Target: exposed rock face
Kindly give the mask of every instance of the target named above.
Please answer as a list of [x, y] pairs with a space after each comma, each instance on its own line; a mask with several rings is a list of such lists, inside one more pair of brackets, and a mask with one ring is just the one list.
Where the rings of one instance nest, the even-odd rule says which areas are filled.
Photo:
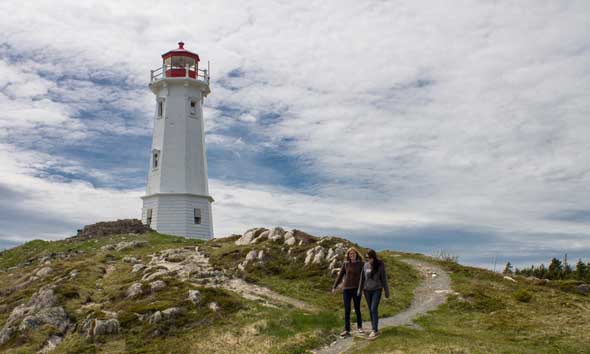
[[156, 292], [164, 289], [167, 285], [164, 281], [160, 280], [157, 280], [150, 283], [150, 288], [152, 292]]
[[247, 253], [245, 260], [249, 262], [252, 261], [254, 261], [257, 257], [258, 252], [255, 250], [253, 250]]
[[142, 294], [143, 292], [141, 283], [134, 283], [127, 289], [126, 296], [129, 298], [133, 298]]
[[94, 224], [85, 226], [82, 230], [78, 230], [78, 235], [69, 239], [87, 239], [111, 235], [122, 234], [142, 234], [151, 230], [148, 226], [144, 225], [141, 220], [135, 219], [124, 219], [120, 220], [107, 222], [101, 222]]
[[199, 304], [201, 300], [201, 295], [199, 290], [189, 290], [188, 293], [188, 300], [192, 302], [195, 305]]
[[283, 238], [284, 234], [285, 234], [285, 230], [284, 230], [280, 227], [276, 227], [269, 231], [268, 239], [272, 241], [277, 241]]
[[36, 276], [40, 277], [44, 277], [52, 273], [53, 271], [54, 270], [50, 267], [43, 267], [36, 272]]
[[87, 337], [93, 337], [107, 335], [112, 335], [120, 333], [120, 325], [118, 320], [116, 319], [101, 320], [93, 318], [89, 318], [82, 323], [80, 331]]
[[153, 323], [157, 323], [163, 321], [161, 320], [166, 320], [175, 318], [185, 312], [182, 308], [175, 307], [171, 307], [173, 308], [169, 308], [162, 311], [157, 311], [151, 315], [148, 319], [148, 322]]
[[226, 278], [223, 272], [212, 268], [206, 256], [200, 252], [198, 248], [186, 248], [168, 249], [158, 253], [150, 255], [151, 259], [148, 265], [143, 271], [143, 281], [151, 281], [158, 277], [172, 274], [181, 281], [185, 281], [190, 279], [201, 282], [218, 282]]
[[236, 245], [247, 245], [251, 243], [264, 232], [268, 230], [264, 228], [254, 228], [249, 230], [242, 236], [237, 240], [235, 242]]
[[132, 271], [133, 273], [138, 272], [142, 270], [146, 267], [144, 264], [134, 264], [132, 268]]
[[31, 299], [27, 304], [22, 304], [13, 309], [3, 328], [0, 331], [0, 346], [8, 341], [14, 333], [30, 329], [34, 329], [44, 324], [52, 325], [56, 330], [58, 334], [64, 334], [70, 325], [70, 321], [64, 309], [57, 304], [57, 297], [54, 292], [54, 286], [49, 286], [40, 289]]

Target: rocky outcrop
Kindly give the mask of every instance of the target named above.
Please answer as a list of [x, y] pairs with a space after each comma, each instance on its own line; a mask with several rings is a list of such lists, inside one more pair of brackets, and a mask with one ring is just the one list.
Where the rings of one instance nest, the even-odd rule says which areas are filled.
[[158, 323], [164, 320], [174, 319], [175, 318], [184, 313], [184, 309], [177, 307], [171, 307], [173, 308], [169, 308], [162, 311], [158, 311], [154, 312], [151, 316], [148, 317], [148, 322], [153, 323]]
[[102, 320], [94, 318], [85, 319], [80, 327], [80, 332], [87, 337], [94, 337], [108, 335], [114, 335], [120, 333], [120, 322], [116, 319], [112, 319]]
[[[249, 230], [242, 236], [237, 240], [235, 242], [236, 245], [248, 245], [256, 242], [255, 240], [263, 233], [268, 230], [264, 228], [254, 228]], [[265, 234], [268, 235], [268, 233]]]
[[200, 303], [201, 299], [201, 295], [199, 290], [189, 290], [188, 293], [188, 300], [194, 304], [194, 305], [198, 305]]
[[141, 220], [135, 219], [124, 219], [120, 220], [107, 222], [101, 222], [85, 226], [83, 229], [79, 230], [75, 237], [70, 238], [70, 240], [83, 240], [111, 235], [128, 234], [142, 234], [150, 231], [150, 228], [142, 223]]
[[64, 335], [70, 325], [70, 321], [66, 312], [57, 302], [57, 297], [54, 291], [54, 286], [42, 287], [37, 293], [35, 293], [28, 303], [20, 305], [14, 308], [11, 313], [4, 326], [0, 331], [0, 346], [8, 341], [13, 335], [19, 331], [33, 330], [44, 324], [50, 325], [55, 328], [55, 334]]
[[167, 284], [163, 281], [161, 280], [157, 280], [152, 282], [149, 284], [152, 292], [157, 292], [162, 290], [166, 288]]
[[143, 292], [141, 283], [134, 283], [127, 289], [126, 294], [127, 298], [133, 298], [138, 296], [142, 294]]

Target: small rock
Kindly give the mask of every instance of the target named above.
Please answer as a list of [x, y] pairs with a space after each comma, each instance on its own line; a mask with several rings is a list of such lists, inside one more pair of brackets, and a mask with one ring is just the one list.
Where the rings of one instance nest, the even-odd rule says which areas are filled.
[[327, 253], [326, 258], [327, 261], [332, 261], [333, 257], [334, 259], [336, 255], [333, 248], [330, 248]]
[[167, 284], [163, 281], [161, 280], [157, 280], [150, 283], [150, 287], [152, 292], [156, 292], [161, 290], [165, 288]]
[[44, 267], [40, 269], [34, 274], [39, 277], [44, 277], [52, 273], [53, 271], [54, 270], [50, 267]]
[[146, 241], [139, 241], [136, 240], [132, 241], [126, 241], [118, 243], [115, 248], [116, 251], [121, 251], [134, 248], [142, 247], [147, 245], [149, 243]]
[[258, 253], [257, 258], [260, 262], [261, 261], [263, 260], [265, 255], [264, 254], [264, 250], [260, 250]]
[[257, 257], [258, 252], [255, 250], [253, 250], [247, 253], [245, 260], [248, 261], [254, 261]]
[[63, 337], [55, 335], [51, 335], [45, 342], [43, 348], [36, 353], [39, 354], [44, 354], [48, 353], [52, 351], [63, 341]]
[[245, 270], [245, 267], [243, 263], [239, 263], [241, 264], [238, 264], [237, 268], [242, 272], [246, 271]]
[[590, 284], [580, 284], [576, 286], [576, 290], [581, 294], [589, 294], [590, 292]]
[[507, 276], [504, 276], [503, 279], [506, 280], [516, 283], [517, 281], [511, 277]]
[[216, 312], [220, 309], [219, 305], [215, 302], [212, 302], [208, 304], [208, 308], [215, 312]]
[[133, 273], [138, 272], [142, 270], [146, 267], [144, 264], [138, 263], [139, 264], [134, 264], [132, 268], [132, 271]]
[[124, 261], [122, 262], [134, 264], [140, 263], [140, 259], [139, 261], [137, 258], [129, 256], [125, 256], [122, 260]]
[[290, 237], [285, 239], [285, 244], [289, 246], [295, 245], [296, 241], [295, 237]]
[[315, 264], [319, 264], [324, 261], [325, 255], [324, 249], [322, 247], [314, 256], [313, 263]]
[[165, 275], [166, 275], [170, 272], [166, 269], [162, 269], [160, 270], [155, 272], [151, 274], [147, 274], [141, 279], [144, 281], [151, 281], [158, 277]]
[[142, 294], [143, 293], [142, 288], [142, 284], [140, 283], [133, 283], [128, 289], [126, 293], [128, 298], [132, 298]]
[[188, 300], [192, 302], [195, 305], [199, 304], [201, 300], [201, 295], [199, 290], [189, 290], [188, 293]]
[[110, 335], [118, 334], [120, 330], [120, 325], [118, 320], [116, 319], [101, 320], [95, 319], [94, 324], [91, 328], [91, 336], [95, 336]]

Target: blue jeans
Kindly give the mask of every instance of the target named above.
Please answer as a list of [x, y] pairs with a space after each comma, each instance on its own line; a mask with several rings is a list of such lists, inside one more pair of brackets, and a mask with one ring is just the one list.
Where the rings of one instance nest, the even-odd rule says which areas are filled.
[[364, 293], [367, 303], [369, 310], [372, 327], [372, 331], [378, 331], [378, 309], [382, 293], [382, 289], [372, 290], [374, 291], [365, 290]]
[[350, 332], [350, 326], [351, 304], [351, 299], [353, 302], [356, 316], [357, 324], [357, 328], [362, 328], [362, 320], [360, 308], [361, 296], [357, 296], [357, 289], [343, 289], [343, 297], [345, 313], [345, 330]]

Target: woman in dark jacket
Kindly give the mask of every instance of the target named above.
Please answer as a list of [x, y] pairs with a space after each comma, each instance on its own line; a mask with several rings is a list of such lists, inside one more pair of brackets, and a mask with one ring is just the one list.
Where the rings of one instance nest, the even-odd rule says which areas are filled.
[[369, 335], [369, 338], [374, 338], [379, 335], [378, 322], [378, 308], [383, 290], [385, 293], [385, 297], [389, 299], [389, 291], [387, 275], [384, 262], [378, 259], [375, 250], [369, 250], [366, 257], [367, 261], [364, 265], [359, 286], [357, 295], [360, 295], [363, 290], [368, 305], [372, 327], [372, 331]]
[[346, 251], [346, 259], [342, 266], [337, 278], [334, 283], [332, 289], [332, 293], [335, 293], [337, 287], [343, 280], [343, 298], [345, 314], [345, 329], [340, 335], [343, 337], [350, 336], [350, 325], [351, 301], [353, 301], [357, 323], [357, 328], [359, 333], [364, 333], [362, 327], [362, 318], [360, 308], [361, 295], [357, 292], [360, 284], [360, 280], [364, 263], [358, 251], [353, 246]]

